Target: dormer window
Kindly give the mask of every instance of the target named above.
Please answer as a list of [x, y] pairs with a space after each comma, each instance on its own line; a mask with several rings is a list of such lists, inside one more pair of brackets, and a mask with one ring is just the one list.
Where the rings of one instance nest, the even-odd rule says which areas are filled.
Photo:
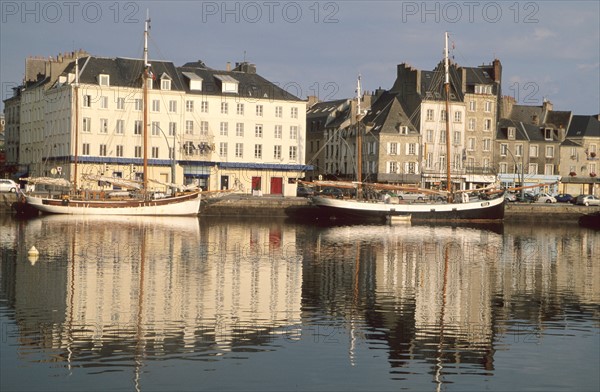
[[171, 90], [171, 78], [165, 73], [163, 73], [160, 78], [161, 83], [160, 85], [160, 89], [163, 90]]
[[109, 86], [110, 84], [110, 76], [106, 74], [99, 74], [98, 79], [100, 87], [101, 86]]
[[188, 79], [189, 83], [189, 89], [193, 91], [202, 91], [202, 87], [203, 79], [199, 76], [192, 72], [182, 72], [183, 75]]
[[408, 128], [409, 127], [405, 126], [398, 125], [398, 131], [400, 135], [407, 135], [408, 133]]
[[492, 86], [490, 85], [475, 85], [474, 91], [475, 89], [475, 94], [492, 94]]
[[228, 75], [215, 75], [216, 78], [220, 81], [221, 81], [222, 92], [225, 93], [238, 93], [238, 86], [239, 82], [235, 79], [232, 77]]
[[549, 141], [553, 140], [552, 133], [552, 129], [550, 128], [544, 128], [543, 130], [544, 134], [544, 138]]
[[508, 131], [507, 133], [508, 139], [515, 140], [516, 128], [512, 127], [508, 127]]

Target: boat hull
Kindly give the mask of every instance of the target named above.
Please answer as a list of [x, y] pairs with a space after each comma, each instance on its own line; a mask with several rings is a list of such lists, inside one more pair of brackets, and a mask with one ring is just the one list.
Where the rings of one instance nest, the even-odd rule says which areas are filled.
[[45, 213], [56, 214], [81, 215], [127, 215], [132, 216], [136, 215], [143, 216], [185, 216], [198, 215], [202, 195], [198, 192], [160, 199], [150, 200], [91, 200], [53, 199], [34, 196], [26, 195], [27, 204]]
[[382, 202], [369, 202], [365, 201], [333, 199], [324, 197], [313, 197], [313, 204], [319, 207], [323, 215], [330, 218], [359, 220], [383, 220], [400, 216], [410, 216], [411, 221], [461, 221], [480, 222], [499, 221], [503, 220], [505, 203], [503, 197], [487, 200], [481, 200], [464, 203], [424, 203], [402, 204], [389, 204]]

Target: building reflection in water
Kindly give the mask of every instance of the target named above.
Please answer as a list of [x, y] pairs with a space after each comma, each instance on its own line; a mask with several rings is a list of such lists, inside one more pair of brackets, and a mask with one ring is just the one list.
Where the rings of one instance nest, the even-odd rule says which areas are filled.
[[[600, 301], [600, 267], [596, 259], [600, 251], [600, 237], [595, 232], [569, 227], [548, 229], [506, 225], [499, 231], [475, 228], [397, 225], [383, 226], [309, 227], [278, 221], [177, 218], [118, 218], [49, 216], [16, 225], [3, 224], [2, 288], [17, 321], [20, 356], [36, 361], [40, 357], [33, 348], [44, 348], [50, 361], [98, 367], [109, 361], [138, 368], [144, 359], [186, 358], [210, 361], [233, 352], [270, 351], [280, 348], [281, 338], [302, 340], [304, 330], [315, 324], [342, 326], [347, 359], [355, 365], [360, 345], [385, 352], [393, 379], [403, 379], [415, 372], [414, 363], [425, 363], [432, 381], [441, 386], [448, 368], [466, 368], [480, 375], [494, 372], [494, 354], [504, 348], [506, 335], [531, 336], [568, 321], [573, 310], [597, 320]], [[41, 253], [36, 262], [28, 261], [27, 250], [34, 244]]]

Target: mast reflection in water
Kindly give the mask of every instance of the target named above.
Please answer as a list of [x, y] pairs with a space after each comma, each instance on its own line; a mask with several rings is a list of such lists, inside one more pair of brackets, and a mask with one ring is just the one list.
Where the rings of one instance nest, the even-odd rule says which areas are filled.
[[[600, 337], [598, 320], [600, 305], [600, 234], [576, 227], [538, 228], [508, 225], [495, 229], [462, 227], [386, 226], [311, 227], [280, 221], [179, 218], [49, 216], [30, 221], [0, 220], [2, 254], [0, 314], [3, 326], [1, 390], [164, 390], [168, 389], [189, 390], [396, 390], [400, 388], [419, 390], [504, 390], [509, 389], [598, 390]], [[41, 252], [38, 258], [27, 256], [32, 244]]]

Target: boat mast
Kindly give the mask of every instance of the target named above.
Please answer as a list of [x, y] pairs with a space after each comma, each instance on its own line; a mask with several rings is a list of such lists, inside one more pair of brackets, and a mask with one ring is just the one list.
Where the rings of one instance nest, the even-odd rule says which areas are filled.
[[78, 57], [77, 53], [75, 61], [75, 82], [73, 87], [74, 97], [75, 121], [75, 140], [74, 145], [74, 167], [73, 188], [74, 192], [77, 192], [78, 162], [78, 146], [79, 140], [78, 141], [79, 128], [79, 99], [78, 95], [79, 83], [79, 74]]
[[446, 161], [447, 181], [448, 201], [452, 202], [453, 197], [452, 196], [451, 171], [451, 166], [450, 161], [451, 157], [450, 126], [450, 87], [449, 70], [448, 47], [448, 34], [446, 31], [445, 36], [444, 63], [445, 73], [445, 95], [446, 117]]
[[357, 83], [356, 95], [357, 103], [356, 124], [357, 134], [356, 138], [357, 142], [357, 179], [358, 183], [357, 188], [357, 199], [360, 199], [361, 192], [362, 174], [362, 138], [360, 124], [361, 102], [361, 78], [359, 73]]
[[144, 70], [142, 79], [143, 83], [143, 155], [143, 188], [146, 193], [148, 189], [148, 156], [147, 152], [148, 138], [148, 134], [147, 130], [148, 124], [148, 89], [149, 69], [150, 65], [148, 62], [148, 33], [150, 20], [149, 17], [149, 11], [147, 11], [147, 17], [145, 21], [144, 40]]

